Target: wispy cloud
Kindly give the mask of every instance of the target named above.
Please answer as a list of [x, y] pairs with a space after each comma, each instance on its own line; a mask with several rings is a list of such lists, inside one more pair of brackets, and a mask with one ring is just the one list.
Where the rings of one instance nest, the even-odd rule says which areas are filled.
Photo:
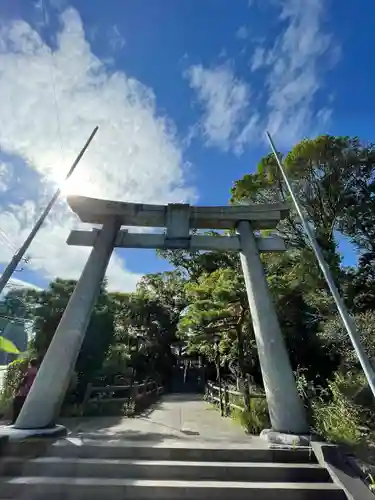
[[[95, 125], [99, 124], [99, 132], [70, 181], [70, 192], [92, 196], [128, 201], [157, 203], [178, 202], [195, 199], [195, 192], [185, 182], [186, 164], [173, 125], [168, 118], [156, 113], [156, 98], [151, 89], [122, 72], [110, 73], [104, 63], [95, 56], [86, 40], [81, 20], [76, 10], [69, 8], [60, 15], [61, 28], [56, 37], [57, 44], [52, 57], [50, 48], [36, 31], [24, 21], [15, 21], [2, 25], [0, 32], [0, 65], [2, 73], [0, 83], [1, 107], [0, 148], [5, 152], [23, 160], [24, 168], [36, 174], [36, 187], [33, 196], [26, 199], [21, 191], [17, 202], [8, 203], [5, 196], [1, 197], [0, 225], [17, 245], [23, 241], [52, 191], [60, 181]], [[48, 278], [56, 276], [76, 278], [83, 267], [89, 249], [67, 246], [65, 242], [70, 230], [77, 222], [64, 202], [59, 202], [31, 246], [33, 268]], [[115, 253], [110, 263], [108, 276], [111, 288], [127, 290], [133, 289], [139, 277], [125, 268], [124, 261]], [[7, 262], [12, 254], [10, 247], [0, 246], [0, 262]], [[18, 161], [14, 166], [16, 176], [20, 175]]]
[[7, 191], [10, 181], [11, 181], [12, 169], [11, 165], [8, 163], [4, 162], [0, 163], [0, 193], [4, 193]]
[[242, 26], [237, 30], [235, 35], [237, 39], [241, 40], [245, 40], [248, 38], [249, 34], [249, 30], [246, 26]]
[[315, 109], [314, 102], [317, 93], [322, 85], [323, 59], [333, 44], [332, 37], [324, 31], [322, 24], [324, 12], [324, 4], [322, 0], [306, 0], [302, 3], [298, 0], [280, 0], [281, 11], [280, 20], [287, 25], [277, 38], [265, 61], [270, 68], [267, 80], [269, 95], [267, 104], [269, 113], [267, 123], [267, 127], [272, 133], [277, 134], [278, 140], [289, 145], [310, 132], [312, 127], [318, 125], [317, 120], [323, 117], [323, 124], [327, 119], [328, 113], [321, 114]]
[[120, 32], [118, 27], [116, 26], [118, 25], [114, 25], [109, 28], [108, 33], [108, 39], [111, 49], [116, 52], [122, 50], [122, 48], [126, 45], [126, 41], [125, 39]]
[[199, 64], [191, 67], [185, 74], [189, 81], [191, 86], [197, 93], [198, 99], [204, 110], [203, 117], [201, 125], [208, 144], [217, 146], [224, 150], [230, 149], [233, 141], [239, 132], [240, 126], [246, 114], [250, 99], [250, 87], [245, 83], [239, 79], [235, 78], [233, 71], [228, 64], [212, 68], [205, 68]]
[[5, 292], [8, 292], [9, 290], [16, 289], [25, 289], [23, 288], [29, 289], [42, 290], [41, 288], [29, 282], [14, 278], [11, 278], [8, 283], [8, 284], [5, 289]]
[[260, 68], [265, 65], [266, 59], [265, 61], [266, 54], [266, 50], [262, 47], [256, 47], [251, 61], [251, 70], [254, 71], [258, 70]]
[[[205, 68], [200, 65], [191, 67], [188, 72], [191, 87], [195, 89], [200, 103], [204, 106], [203, 121], [203, 129], [208, 145], [215, 145], [225, 150], [233, 149], [238, 154], [249, 144], [259, 140], [266, 129], [275, 135], [280, 145], [287, 147], [309, 134], [318, 133], [328, 125], [332, 111], [329, 105], [329, 99], [319, 108], [316, 104], [316, 98], [324, 84], [324, 73], [338, 60], [339, 50], [331, 35], [325, 32], [324, 23], [324, 0], [274, 0], [272, 9], [277, 18], [280, 28], [276, 37], [267, 45], [265, 41], [254, 47], [254, 41], [249, 41], [253, 46], [253, 55], [249, 65], [252, 71], [262, 70], [259, 74], [264, 80], [260, 81], [257, 73], [255, 86], [252, 76], [239, 78], [234, 72], [232, 66], [226, 65], [213, 68]], [[249, 107], [250, 85], [253, 90], [254, 97]]]

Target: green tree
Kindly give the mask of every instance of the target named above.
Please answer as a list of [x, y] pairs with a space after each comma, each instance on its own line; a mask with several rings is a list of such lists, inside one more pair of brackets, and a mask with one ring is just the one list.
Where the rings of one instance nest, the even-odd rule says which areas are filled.
[[346, 303], [352, 313], [357, 313], [364, 312], [368, 310], [375, 311], [375, 255], [370, 252], [365, 252], [359, 259], [357, 267], [353, 267], [343, 270], [342, 277], [344, 295]]
[[[336, 251], [337, 244], [334, 231], [341, 231], [350, 236], [356, 241], [361, 242], [366, 241], [370, 250], [371, 248], [371, 217], [364, 218], [371, 206], [371, 192], [374, 175], [374, 146], [362, 145], [358, 138], [340, 137], [325, 135], [312, 140], [307, 139], [300, 142], [285, 156], [284, 163], [291, 182], [306, 216], [315, 229], [319, 243], [332, 270], [338, 278], [340, 271], [340, 258]], [[261, 160], [256, 173], [247, 175], [235, 182], [232, 191], [232, 203], [255, 202], [291, 202], [289, 194], [279, 172], [274, 156], [270, 154]], [[300, 222], [292, 206], [290, 217], [280, 224], [280, 230], [292, 245], [304, 247], [307, 243], [302, 231]], [[360, 222], [359, 214], [364, 223], [362, 228]]]
[[[76, 365], [76, 370], [78, 377], [77, 397], [81, 399], [87, 383], [92, 379], [97, 371], [101, 368], [114, 333], [114, 319], [109, 296], [103, 284], [96, 304], [93, 311]], [[41, 291], [32, 291], [29, 295], [34, 302], [34, 327], [35, 335], [32, 345], [39, 357], [43, 358], [46, 352], [74, 289], [76, 281], [58, 278], [50, 283], [48, 289]]]
[[[129, 363], [133, 368], [138, 379], [158, 374], [166, 381], [171, 375], [171, 370], [175, 360], [171, 350], [171, 345], [175, 342], [177, 326], [181, 312], [186, 306], [186, 300], [184, 288], [185, 279], [181, 272], [175, 271], [145, 275], [140, 281], [135, 292], [128, 294], [117, 294], [111, 299], [117, 301], [115, 319], [115, 326], [117, 346], [117, 352], [121, 351], [124, 355], [127, 349]], [[120, 347], [126, 343], [128, 349]]]
[[[173, 265], [180, 274], [184, 274], [188, 280], [197, 282], [202, 274], [209, 274], [220, 268], [239, 268], [239, 257], [236, 252], [195, 251], [188, 251], [180, 249], [182, 250], [158, 250], [156, 254], [168, 260], [169, 263]], [[215, 231], [203, 232], [204, 235], [216, 237], [222, 236], [221, 234]]]
[[214, 345], [214, 337], [220, 337], [219, 348], [221, 352], [221, 358], [225, 364], [233, 361], [237, 361], [241, 378], [246, 389], [245, 394], [246, 404], [248, 405], [249, 397], [247, 384], [244, 384], [246, 373], [252, 372], [257, 364], [255, 345], [252, 327], [249, 314], [248, 303], [243, 277], [240, 273], [230, 268], [223, 268], [208, 274], [202, 274], [197, 283], [193, 281], [186, 285], [186, 290], [189, 301], [189, 305], [185, 313], [181, 318], [179, 324], [180, 336], [188, 341], [188, 348], [203, 355], [212, 362], [216, 362], [216, 357]]

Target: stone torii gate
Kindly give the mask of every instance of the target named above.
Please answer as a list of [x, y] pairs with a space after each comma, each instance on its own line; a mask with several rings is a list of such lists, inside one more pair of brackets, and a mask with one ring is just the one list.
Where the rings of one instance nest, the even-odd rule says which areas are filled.
[[[92, 311], [114, 247], [131, 248], [153, 248], [196, 250], [239, 251], [241, 260], [271, 422], [273, 431], [295, 435], [308, 434], [308, 428], [302, 403], [298, 394], [294, 377], [272, 299], [270, 295], [259, 252], [277, 252], [285, 250], [284, 241], [278, 237], [262, 237], [254, 234], [253, 230], [274, 229], [279, 221], [287, 216], [288, 210], [284, 204], [258, 204], [238, 206], [207, 207], [184, 204], [150, 205], [109, 201], [78, 196], [70, 196], [67, 202], [83, 223], [102, 224], [102, 228], [89, 231], [73, 230], [68, 237], [68, 244], [93, 247], [90, 255], [55, 333], [37, 376], [14, 427], [32, 432], [53, 426], [70, 381]], [[236, 229], [237, 233], [231, 236], [191, 235], [191, 229]], [[160, 228], [165, 228], [165, 234], [134, 233], [121, 229], [121, 225]]]

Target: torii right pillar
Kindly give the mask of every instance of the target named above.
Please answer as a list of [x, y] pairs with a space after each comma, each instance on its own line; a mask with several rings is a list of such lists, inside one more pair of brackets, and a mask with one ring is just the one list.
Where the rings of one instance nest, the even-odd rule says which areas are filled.
[[248, 221], [239, 221], [237, 228], [240, 239], [241, 251], [240, 255], [257, 347], [268, 406], [272, 429], [265, 432], [270, 441], [286, 444], [301, 443], [295, 436], [300, 436], [304, 441], [304, 436], [308, 436], [309, 430], [302, 401], [298, 393], [294, 376], [272, 298], [269, 289], [253, 231], [251, 225]]

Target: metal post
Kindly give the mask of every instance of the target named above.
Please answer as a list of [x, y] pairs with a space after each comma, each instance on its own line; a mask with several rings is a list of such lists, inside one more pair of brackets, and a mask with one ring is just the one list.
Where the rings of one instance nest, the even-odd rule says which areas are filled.
[[[15, 253], [10, 262], [3, 272], [0, 278], [0, 293], [2, 292], [13, 273], [16, 269], [33, 240], [49, 213], [61, 193], [61, 188], [58, 188], [28, 236], [18, 251]], [[98, 125], [93, 131], [75, 160], [66, 176], [65, 180], [69, 179], [98, 130]]]
[[340, 295], [328, 266], [325, 260], [322, 252], [316, 239], [314, 232], [305, 217], [292, 187], [287, 177], [284, 167], [276, 149], [270, 134], [266, 132], [272, 151], [275, 156], [278, 165], [284, 180], [287, 186], [295, 206], [320, 267], [326, 281], [333, 297], [340, 315], [361, 365], [373, 394], [375, 398], [375, 373], [369, 359], [364, 350], [362, 345], [354, 322], [348, 312], [344, 302]]
[[241, 246], [241, 251], [240, 255], [258, 352], [271, 422], [272, 430], [282, 433], [297, 434], [307, 434], [309, 430], [302, 402], [299, 396], [290, 362], [272, 299], [268, 287], [257, 245], [256, 240], [249, 222], [242, 221], [238, 224]]
[[98, 233], [95, 243], [88, 260], [61, 319], [27, 398], [15, 425], [16, 429], [39, 429], [52, 426], [58, 414], [72, 375], [91, 315], [92, 310], [96, 302], [109, 260], [111, 256], [115, 239], [121, 224], [117, 219], [109, 219]]

